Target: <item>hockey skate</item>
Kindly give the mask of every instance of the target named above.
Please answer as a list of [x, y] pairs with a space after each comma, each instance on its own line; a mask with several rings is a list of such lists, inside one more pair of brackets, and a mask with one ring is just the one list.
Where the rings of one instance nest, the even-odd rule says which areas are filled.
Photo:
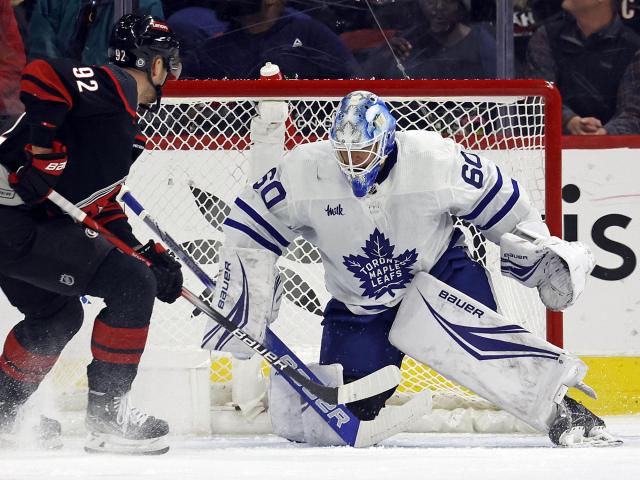
[[14, 448], [25, 444], [32, 445], [36, 445], [41, 448], [48, 449], [58, 449], [63, 446], [61, 436], [61, 425], [57, 420], [41, 415], [35, 425], [25, 422], [23, 416], [18, 414], [17, 408], [7, 402], [0, 402], [0, 448]]
[[90, 391], [86, 422], [88, 437], [84, 450], [91, 453], [110, 453], [148, 455], [163, 454], [169, 450], [167, 439], [169, 428], [167, 422], [142, 412], [131, 405], [128, 392], [121, 396], [111, 396], [107, 394]]
[[558, 406], [558, 415], [551, 425], [549, 432], [549, 437], [554, 444], [567, 447], [604, 446], [614, 446], [621, 445], [623, 441], [613, 436], [606, 428], [605, 422], [580, 403], [565, 395], [564, 401]]

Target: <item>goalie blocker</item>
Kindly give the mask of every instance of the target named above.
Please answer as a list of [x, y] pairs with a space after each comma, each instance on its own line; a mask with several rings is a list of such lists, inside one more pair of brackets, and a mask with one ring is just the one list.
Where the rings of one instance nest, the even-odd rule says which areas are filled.
[[519, 326], [508, 322], [504, 317], [426, 273], [421, 272], [416, 275], [399, 309], [389, 337], [391, 343], [405, 353], [426, 364], [439, 373], [469, 389], [538, 430], [547, 433], [558, 413], [558, 407], [569, 387], [577, 387], [595, 398], [595, 393], [582, 382], [588, 367], [577, 357], [532, 334]]

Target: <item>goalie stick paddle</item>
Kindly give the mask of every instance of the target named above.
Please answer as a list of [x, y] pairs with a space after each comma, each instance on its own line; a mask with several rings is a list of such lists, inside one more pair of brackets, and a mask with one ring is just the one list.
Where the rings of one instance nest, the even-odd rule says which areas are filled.
[[[427, 390], [401, 407], [386, 407], [374, 420], [361, 421], [347, 408], [342, 405], [328, 405], [306, 388], [285, 374], [284, 378], [348, 445], [359, 447], [370, 446], [400, 431], [410, 422], [420, 418], [431, 410], [431, 393]], [[159, 226], [157, 222], [133, 196], [128, 189], [123, 188], [118, 197], [138, 215], [150, 229], [160, 237], [166, 244], [202, 282], [205, 286], [211, 289], [215, 288], [215, 283], [177, 242]], [[400, 376], [399, 369], [391, 365], [388, 386], [382, 386], [383, 379], [378, 377], [387, 367], [355, 382], [339, 387], [353, 390], [344, 392], [345, 398], [366, 398], [363, 394], [364, 384], [359, 384], [363, 379], [377, 384], [369, 388], [370, 393], [377, 390], [381, 392], [396, 386]], [[286, 358], [289, 365], [314, 382], [321, 383], [314, 373], [268, 328], [265, 339], [272, 351], [282, 358]], [[193, 300], [201, 303], [204, 308], [211, 309], [197, 297]], [[346, 399], [342, 403], [354, 401]]]
[[[298, 383], [312, 394], [326, 402], [333, 405], [355, 401], [372, 396], [395, 387], [400, 379], [399, 370], [394, 366], [387, 367], [357, 381], [341, 387], [328, 387], [317, 381], [311, 380], [286, 363], [288, 358], [275, 353], [240, 329], [232, 322], [201, 301], [194, 293], [183, 287], [181, 295], [187, 300], [226, 329], [237, 338], [262, 356], [270, 364], [279, 371]], [[106, 229], [100, 225], [83, 211], [53, 190], [48, 195], [49, 199], [78, 222], [99, 233], [125, 254], [129, 254], [149, 265], [149, 261]], [[166, 244], [173, 249], [177, 247], [176, 255], [180, 247], [172, 240]]]

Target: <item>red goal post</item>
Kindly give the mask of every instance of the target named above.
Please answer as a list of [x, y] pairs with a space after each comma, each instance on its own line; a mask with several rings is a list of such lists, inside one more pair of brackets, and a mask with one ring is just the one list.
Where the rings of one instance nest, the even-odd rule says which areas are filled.
[[[354, 90], [366, 90], [374, 92], [384, 99], [403, 97], [409, 98], [498, 97], [541, 97], [544, 104], [544, 132], [542, 136], [545, 167], [545, 220], [553, 236], [562, 237], [562, 202], [561, 198], [562, 180], [562, 152], [561, 148], [562, 122], [561, 110], [562, 104], [560, 93], [553, 83], [542, 80], [279, 80], [184, 80], [169, 82], [164, 89], [164, 97], [173, 99], [188, 98], [260, 98], [265, 99], [314, 98], [318, 97], [339, 98]], [[563, 347], [563, 334], [562, 313], [547, 311], [546, 334], [548, 340], [558, 346]], [[191, 143], [189, 139], [174, 144], [157, 138], [155, 148], [188, 148]], [[286, 144], [289, 149], [301, 140], [289, 137]], [[511, 145], [518, 145], [518, 138], [511, 138]], [[484, 145], [481, 139], [478, 144]]]

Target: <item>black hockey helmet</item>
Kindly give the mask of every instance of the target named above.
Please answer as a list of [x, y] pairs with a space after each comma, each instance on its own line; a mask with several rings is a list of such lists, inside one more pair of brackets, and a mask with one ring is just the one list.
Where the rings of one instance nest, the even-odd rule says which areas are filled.
[[179, 79], [182, 66], [179, 55], [179, 43], [173, 32], [164, 22], [156, 20], [151, 16], [144, 16], [132, 14], [124, 14], [113, 28], [109, 44], [108, 55], [110, 62], [118, 66], [133, 68], [147, 72], [150, 77], [152, 61], [158, 56], [162, 57], [170, 78]]

